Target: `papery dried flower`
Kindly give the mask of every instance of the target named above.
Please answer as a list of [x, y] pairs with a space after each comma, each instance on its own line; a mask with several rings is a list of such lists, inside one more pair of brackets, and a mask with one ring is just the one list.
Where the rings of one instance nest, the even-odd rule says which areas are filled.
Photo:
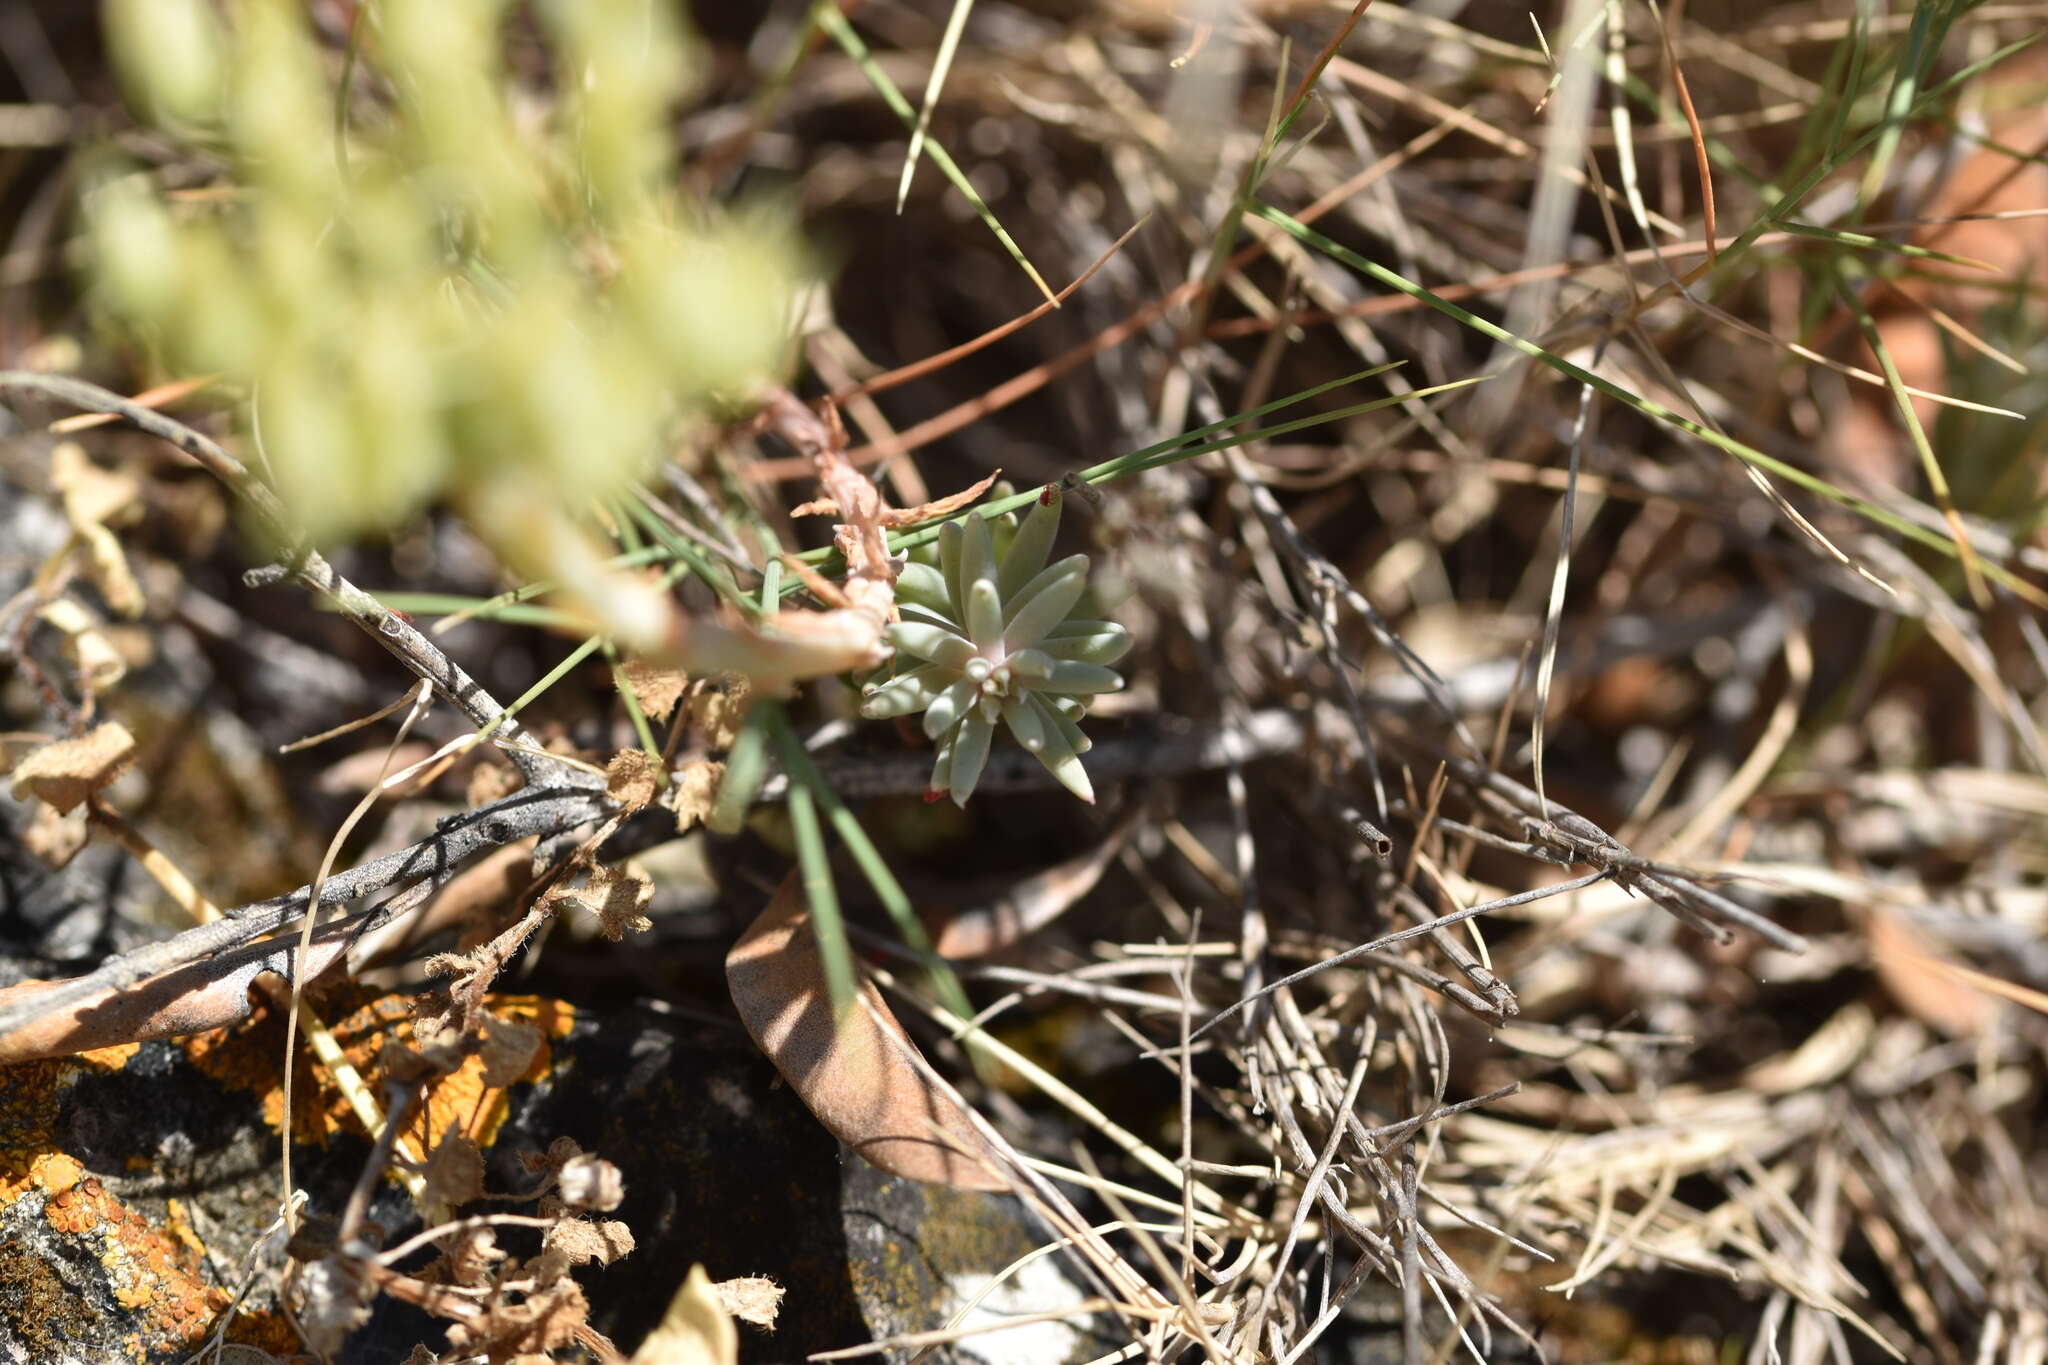
[[1068, 789], [1089, 802], [1094, 793], [1078, 756], [1091, 746], [1078, 727], [1089, 696], [1120, 690], [1123, 679], [1111, 668], [1131, 647], [1128, 632], [1112, 621], [1069, 618], [1084, 597], [1089, 561], [1078, 554], [1046, 566], [1060, 520], [1057, 492], [1034, 505], [1026, 519], [969, 517], [941, 527], [936, 556], [909, 560], [895, 584], [901, 619], [887, 634], [898, 655], [898, 674], [866, 685], [861, 713], [875, 719], [923, 712], [923, 730], [939, 746], [930, 786], [963, 806], [980, 779], [998, 721]]
[[622, 1175], [612, 1163], [590, 1154], [579, 1154], [565, 1162], [558, 1178], [558, 1188], [562, 1201], [571, 1208], [604, 1211], [616, 1209], [623, 1200], [624, 1189]]

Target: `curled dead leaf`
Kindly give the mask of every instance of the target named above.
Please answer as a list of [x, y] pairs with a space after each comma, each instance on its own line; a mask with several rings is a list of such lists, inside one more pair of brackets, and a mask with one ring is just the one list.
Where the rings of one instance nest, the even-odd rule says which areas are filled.
[[434, 1221], [442, 1221], [452, 1216], [455, 1210], [480, 1197], [483, 1191], [483, 1160], [481, 1152], [474, 1141], [451, 1128], [428, 1157], [424, 1171], [428, 1217]]
[[791, 874], [727, 956], [728, 985], [751, 1036], [814, 1115], [842, 1142], [883, 1171], [903, 1177], [989, 1191], [1007, 1190], [1007, 1183], [985, 1162], [986, 1146], [954, 1101], [931, 1085], [912, 1061], [918, 1051], [874, 986], [863, 980], [854, 1007], [835, 1020], [829, 1001], [824, 969], [797, 874]]
[[608, 796], [629, 811], [638, 810], [652, 803], [660, 793], [661, 771], [655, 759], [641, 748], [620, 750], [606, 766], [606, 791]]
[[123, 518], [136, 503], [141, 488], [132, 476], [103, 469], [92, 461], [81, 444], [65, 440], [51, 450], [50, 479], [52, 488], [60, 494], [67, 520], [76, 528], [91, 524], [109, 524]]
[[12, 773], [12, 791], [16, 799], [37, 798], [66, 814], [83, 803], [96, 791], [114, 782], [132, 758], [136, 747], [132, 735], [119, 723], [106, 722], [78, 739], [56, 741], [42, 746], [17, 763]]
[[678, 833], [685, 832], [706, 820], [715, 805], [719, 784], [726, 769], [723, 763], [705, 760], [685, 765], [678, 774], [666, 802], [675, 813]]
[[85, 574], [117, 613], [134, 619], [145, 609], [141, 590], [108, 524], [124, 518], [134, 506], [140, 487], [132, 477], [103, 470], [92, 462], [78, 443], [65, 441], [52, 451], [51, 484], [60, 494]]
[[53, 869], [62, 869], [82, 849], [89, 836], [88, 816], [83, 806], [63, 814], [47, 804], [39, 804], [28, 828], [22, 835], [22, 845]]
[[725, 688], [701, 686], [691, 694], [687, 706], [691, 724], [706, 746], [715, 751], [730, 750], [744, 720], [750, 693], [743, 680], [738, 681]]
[[[976, 501], [991, 488], [1002, 472], [999, 467], [967, 489], [906, 509], [879, 508], [875, 514], [878, 524], [889, 529], [907, 527], [949, 516]], [[792, 508], [789, 514], [792, 518], [815, 515], [838, 515], [840, 510], [837, 501], [831, 497], [822, 497]]]
[[629, 863], [622, 866], [602, 865], [592, 869], [581, 886], [551, 888], [543, 900], [566, 902], [598, 915], [602, 934], [612, 941], [620, 941], [627, 932], [644, 932], [652, 927], [652, 921], [642, 912], [653, 896], [654, 887], [650, 877]]
[[1136, 810], [1129, 814], [1095, 848], [1037, 874], [1005, 884], [994, 896], [931, 925], [932, 947], [939, 956], [952, 960], [974, 959], [1002, 951], [1056, 919], [1094, 888], [1136, 824]]
[[736, 1365], [738, 1357], [738, 1334], [731, 1317], [723, 1306], [702, 1264], [694, 1266], [672, 1299], [661, 1320], [632, 1357], [632, 1365]]
[[1978, 1036], [1989, 1023], [1998, 1006], [1990, 996], [1973, 986], [1946, 953], [1892, 909], [1875, 904], [1868, 907], [1865, 924], [1872, 961], [1879, 979], [1896, 1004], [1939, 1032], [1954, 1039]]
[[502, 1017], [484, 1011], [481, 1017], [484, 1037], [480, 1053], [484, 1064], [483, 1082], [486, 1087], [501, 1088], [514, 1084], [530, 1069], [544, 1039], [538, 1028], [522, 1020]]
[[732, 1317], [769, 1331], [774, 1331], [785, 1290], [771, 1279], [759, 1276], [745, 1276], [718, 1282], [714, 1286], [721, 1304]]
[[570, 1265], [580, 1266], [595, 1261], [608, 1266], [634, 1250], [635, 1240], [626, 1224], [616, 1220], [589, 1220], [578, 1218], [564, 1218], [550, 1229], [544, 1239], [545, 1249], [562, 1254]]
[[103, 629], [103, 623], [72, 598], [64, 597], [48, 603], [38, 612], [41, 618], [64, 634], [70, 642], [82, 687], [89, 695], [106, 692], [125, 675], [128, 665]]
[[673, 712], [688, 682], [687, 676], [678, 671], [640, 660], [629, 660], [621, 665], [621, 673], [643, 713], [651, 720], [664, 720]]

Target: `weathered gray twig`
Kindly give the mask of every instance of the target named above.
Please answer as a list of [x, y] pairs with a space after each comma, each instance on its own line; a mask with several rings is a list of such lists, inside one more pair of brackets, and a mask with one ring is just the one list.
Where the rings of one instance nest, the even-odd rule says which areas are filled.
[[[531, 836], [550, 834], [598, 819], [615, 809], [600, 791], [551, 789], [521, 791], [483, 808], [451, 817], [427, 840], [330, 877], [322, 889], [321, 906], [341, 904], [396, 884], [445, 878], [472, 855]], [[154, 978], [230, 951], [291, 926], [306, 913], [310, 886], [226, 912], [224, 917], [109, 960], [87, 975], [26, 991], [0, 992], [0, 1053], [18, 1030], [102, 996], [112, 996]]]

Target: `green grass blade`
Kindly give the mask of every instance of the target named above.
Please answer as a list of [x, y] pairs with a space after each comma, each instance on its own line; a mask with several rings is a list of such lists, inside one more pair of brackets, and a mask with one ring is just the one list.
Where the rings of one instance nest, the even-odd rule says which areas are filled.
[[736, 735], [726, 758], [726, 766], [710, 811], [705, 818], [706, 827], [718, 834], [735, 835], [744, 827], [747, 815], [766, 778], [768, 770], [768, 727], [773, 703], [764, 701], [755, 705]]
[[1858, 198], [1859, 217], [1882, 191], [1903, 132], [1902, 115], [1913, 106], [1925, 62], [1934, 12], [1939, 6], [1922, 1], [1916, 7], [1903, 51], [1893, 66], [1892, 83], [1885, 102], [1886, 124], [1880, 134], [1859, 185]]
[[713, 589], [719, 597], [751, 618], [755, 611], [755, 602], [740, 590], [728, 566], [709, 560], [699, 548], [685, 539], [636, 497], [626, 499], [625, 506], [630, 520], [637, 522], [650, 538], [668, 551], [669, 555]]
[[[878, 64], [862, 40], [831, 0], [820, 0], [813, 8], [814, 21], [826, 31], [863, 73], [891, 110], [912, 130], [917, 127], [917, 115], [899, 89]], [[929, 141], [928, 156], [967, 199], [984, 222], [1047, 299], [1057, 305], [1056, 295], [994, 214], [946, 149], [936, 140]]]
[[1903, 243], [1859, 233], [1822, 227], [1785, 219], [1779, 223], [1779, 230], [1787, 234], [1826, 242], [1849, 249], [1866, 249], [1918, 260], [1934, 260], [1964, 268], [1997, 274], [1995, 267], [1978, 259], [1945, 253], [1908, 243]]
[[610, 666], [615, 686], [643, 750], [654, 765], [657, 781], [661, 788], [667, 789], [669, 781], [659, 742], [655, 738], [648, 720], [626, 675], [616, 650], [609, 641], [603, 641], [602, 648]]
[[[580, 623], [571, 614], [551, 608], [510, 600], [511, 594], [489, 600], [460, 595], [419, 592], [387, 592], [378, 594], [379, 600], [389, 607], [414, 616], [445, 616], [459, 614], [469, 617], [561, 629], [572, 629]], [[545, 590], [544, 585], [530, 585], [522, 591], [528, 597]]]
[[1949, 531], [1972, 598], [1985, 610], [1992, 604], [1980, 573], [1980, 564], [1963, 525], [1944, 472], [1931, 445], [1885, 339], [1862, 302], [1838, 273], [1834, 281], [1842, 305], [1850, 312], [1875, 355], [1919, 459], [1931, 491]]
[[[1873, 503], [1640, 396], [1474, 314], [1308, 228], [1280, 210], [1261, 203], [1254, 212], [1302, 241], [1390, 289], [1408, 296], [1471, 329], [1608, 396], [1665, 425], [1672, 426], [1755, 467], [1835, 503], [1903, 537], [1955, 558], [1960, 551], [1950, 540]], [[2033, 604], [2048, 609], [2048, 595], [1999, 566], [1979, 561], [1986, 575]]]
[[927, 82], [923, 104], [911, 137], [899, 183], [896, 205], [896, 214], [901, 215], [911, 185], [919, 155], [926, 140], [931, 119], [957, 51], [959, 41], [974, 0], [955, 0]]
[[837, 896], [813, 788], [792, 780], [787, 802], [803, 887], [826, 979], [833, 1017], [842, 1019], [854, 1000], [855, 978], [852, 954]]
[[972, 1007], [951, 965], [938, 956], [906, 893], [852, 812], [831, 787], [783, 716], [776, 717], [776, 740], [792, 785], [800, 784], [808, 789], [882, 903], [906, 945], [917, 953], [941, 1001], [963, 1020], [972, 1017]]

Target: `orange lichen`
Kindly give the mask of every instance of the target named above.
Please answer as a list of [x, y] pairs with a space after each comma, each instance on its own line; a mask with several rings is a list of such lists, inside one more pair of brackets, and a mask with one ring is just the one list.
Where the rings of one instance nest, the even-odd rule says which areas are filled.
[[[187, 1040], [186, 1053], [202, 1071], [234, 1089], [258, 1093], [265, 1121], [274, 1129], [282, 1129], [283, 1097], [280, 1074], [283, 1028], [267, 1011], [240, 1026]], [[430, 1087], [425, 1108], [410, 1134], [428, 1146], [452, 1128], [487, 1147], [509, 1112], [505, 1088], [484, 1085], [484, 1059], [474, 1056]], [[411, 1043], [413, 1012], [408, 997], [389, 995], [363, 1000], [359, 993], [337, 1003], [356, 1007], [328, 1025], [338, 1044], [374, 1094], [381, 1092], [382, 1049], [387, 1042]], [[359, 1129], [358, 1121], [325, 1068], [304, 1051], [295, 1059], [293, 1141], [306, 1145], [324, 1145], [331, 1131]], [[536, 997], [506, 996], [490, 999], [487, 1007], [498, 1018], [529, 1023], [540, 1030], [543, 1042], [520, 1082], [545, 1076], [553, 1063], [549, 1040], [567, 1035], [573, 1021], [572, 1006]]]
[[85, 1240], [106, 1273], [109, 1291], [117, 1304], [137, 1314], [144, 1342], [186, 1348], [196, 1344], [231, 1299], [225, 1291], [206, 1285], [200, 1278], [204, 1260], [202, 1249], [156, 1230], [142, 1214], [126, 1207], [98, 1178], [87, 1176], [48, 1200], [42, 1213], [54, 1233]]
[[49, 1152], [36, 1157], [31, 1166], [31, 1176], [51, 1194], [61, 1196], [77, 1184], [84, 1172], [84, 1168], [76, 1159], [65, 1153]]
[[203, 1260], [206, 1254], [206, 1248], [193, 1225], [187, 1208], [183, 1201], [172, 1198], [166, 1201], [166, 1233], [195, 1257]]
[[[126, 1205], [77, 1159], [57, 1148], [66, 1093], [82, 1076], [119, 1072], [140, 1049], [132, 1044], [0, 1068], [0, 1208], [26, 1197], [42, 1201], [22, 1211], [42, 1217], [52, 1236], [77, 1239], [104, 1270], [108, 1294], [132, 1315], [120, 1355], [127, 1358], [190, 1352], [212, 1331], [231, 1296], [204, 1283], [205, 1249], [180, 1203], [171, 1200], [163, 1227]], [[283, 1030], [275, 1018], [260, 1014], [247, 1024], [186, 1040], [182, 1048], [196, 1068], [232, 1089], [255, 1092], [273, 1128], [283, 1119], [279, 1068]], [[508, 1114], [506, 1087], [484, 1084], [485, 1058], [473, 1056], [433, 1085], [413, 1133], [438, 1137], [452, 1128], [487, 1146]], [[374, 1094], [381, 1091], [383, 1047], [412, 1039], [411, 1005], [404, 997], [358, 995], [323, 1009], [341, 1017], [331, 1030]], [[326, 1071], [301, 1051], [295, 1083], [295, 1140], [320, 1143], [332, 1129], [357, 1122]], [[523, 1022], [539, 1035], [532, 1062], [514, 1083], [542, 1078], [552, 1066], [551, 1040], [567, 1035], [574, 1017], [570, 1006], [534, 997], [504, 997], [487, 1004], [498, 1019]], [[296, 1349], [297, 1339], [281, 1316], [270, 1314], [239, 1314], [227, 1337], [278, 1353]], [[0, 1279], [35, 1287], [36, 1265], [18, 1259], [0, 1265]]]
[[83, 1074], [118, 1072], [139, 1049], [139, 1045], [129, 1044], [86, 1052], [73, 1057], [38, 1060], [0, 1068], [0, 1207], [12, 1202], [32, 1187], [53, 1188], [44, 1175], [54, 1175], [65, 1188], [76, 1180], [77, 1171], [48, 1166], [64, 1093]]

